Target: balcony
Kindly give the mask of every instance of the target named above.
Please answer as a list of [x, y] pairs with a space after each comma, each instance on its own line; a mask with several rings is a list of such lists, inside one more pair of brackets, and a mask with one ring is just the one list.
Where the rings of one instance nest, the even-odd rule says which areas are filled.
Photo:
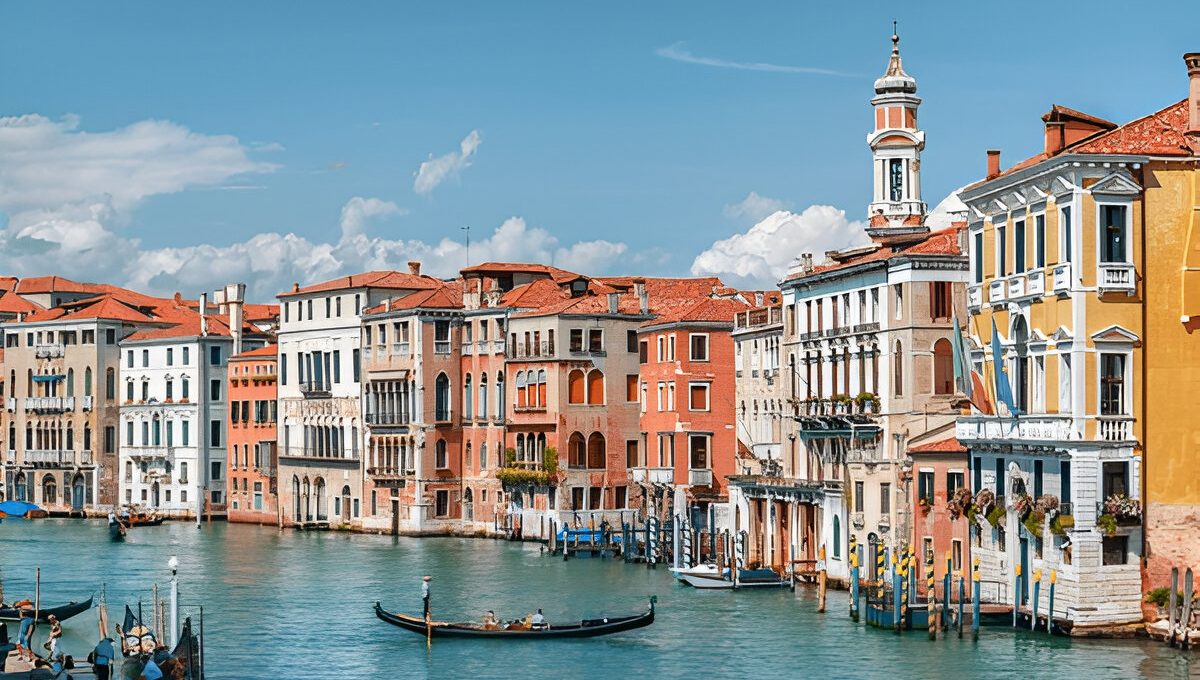
[[81, 406], [82, 410], [86, 411], [90, 411], [93, 409], [94, 401], [94, 397], [90, 395], [81, 397]]
[[1006, 291], [1006, 285], [1004, 279], [996, 279], [989, 282], [989, 303], [996, 303], [1001, 302], [1005, 299]]
[[34, 346], [34, 354], [37, 359], [59, 358], [64, 356], [65, 349], [62, 344], [39, 344]]
[[404, 357], [411, 355], [410, 346], [410, 342], [404, 341], [406, 342], [397, 342], [392, 344], [392, 355]]
[[42, 413], [59, 413], [73, 410], [75, 405], [75, 397], [29, 397], [24, 399], [24, 410]]
[[[538, 343], [516, 343], [509, 354], [509, 358], [523, 359], [532, 358], [548, 358], [553, 357], [555, 349], [554, 343], [547, 341], [542, 341]], [[581, 353], [581, 349], [573, 349], [571, 353]]]
[[382, 426], [389, 425], [394, 426], [407, 425], [412, 421], [408, 414], [397, 412], [380, 412], [376, 413], [366, 413], [365, 420], [368, 425], [375, 425]]
[[6, 410], [11, 413], [11, 412], [15, 412], [17, 404], [17, 398], [13, 397], [6, 397], [5, 402]]
[[299, 388], [302, 395], [306, 398], [328, 398], [332, 395], [328, 384], [320, 381], [305, 381], [300, 383]]
[[994, 416], [963, 416], [956, 421], [956, 437], [961, 441], [1002, 440], [1035, 441], [1054, 441], [1077, 440], [1081, 438], [1079, 432], [1073, 428], [1071, 415], [1030, 415], [1017, 418], [1010, 418]]
[[1007, 280], [1009, 298], [1020, 298], [1026, 296], [1026, 276], [1023, 272], [1010, 276]]
[[93, 451], [88, 450], [79, 451], [78, 460], [78, 464], [88, 466], [95, 464]]
[[1129, 263], [1100, 262], [1098, 266], [1098, 288], [1100, 293], [1117, 292], [1122, 292], [1128, 295], [1134, 295], [1136, 291], [1136, 277], [1134, 265]]
[[968, 307], [972, 309], [979, 309], [982, 305], [982, 284], [974, 284], [967, 287], [968, 299]]
[[1098, 438], [1103, 441], [1116, 442], [1133, 441], [1133, 418], [1128, 416], [1108, 416], [1102, 415], [1097, 417], [1098, 427]]
[[74, 456], [72, 452], [68, 452], [52, 450], [27, 450], [24, 455], [24, 460], [25, 464], [39, 466], [53, 466], [57, 467], [65, 465], [72, 465]]
[[1036, 269], [1029, 272], [1026, 281], [1026, 293], [1031, 296], [1039, 297], [1045, 294], [1045, 272], [1041, 269]]
[[460, 351], [463, 356], [469, 356], [474, 354], [474, 345], [472, 341], [467, 341], [462, 343]]
[[689, 469], [689, 473], [688, 478], [690, 486], [712, 486], [713, 482], [713, 474], [711, 469]]
[[1069, 292], [1071, 284], [1071, 277], [1072, 267], [1070, 263], [1064, 263], [1055, 266], [1052, 271], [1052, 278], [1053, 292], [1057, 294]]
[[5, 455], [5, 461], [9, 464], [15, 464], [16, 460], [16, 452], [13, 450], [8, 450]]
[[440, 355], [447, 356], [451, 354], [451, 341], [447, 340], [434, 340], [434, 355]]
[[492, 354], [503, 354], [505, 351], [505, 341], [500, 339], [492, 341]]
[[673, 483], [674, 479], [674, 473], [673, 468], [665, 467], [635, 467], [629, 469], [631, 480], [636, 483], [659, 485], [669, 485]]
[[851, 523], [853, 527], [857, 529], [861, 529], [865, 527], [865, 520], [863, 512], [855, 512], [851, 514]]
[[881, 449], [877, 446], [865, 446], [861, 447], [850, 448], [846, 451], [845, 458], [846, 463], [854, 463], [875, 464], [885, 462]]
[[373, 467], [367, 469], [368, 476], [374, 480], [379, 481], [392, 481], [399, 480], [405, 477], [414, 474], [412, 470], [405, 471], [398, 467]]
[[150, 446], [132, 447], [126, 446], [121, 449], [127, 453], [130, 459], [136, 462], [147, 462], [166, 461], [174, 458], [174, 447], [160, 446]]
[[880, 328], [880, 324], [877, 322], [871, 322], [854, 325], [853, 328], [853, 333], [858, 334], [879, 332]]

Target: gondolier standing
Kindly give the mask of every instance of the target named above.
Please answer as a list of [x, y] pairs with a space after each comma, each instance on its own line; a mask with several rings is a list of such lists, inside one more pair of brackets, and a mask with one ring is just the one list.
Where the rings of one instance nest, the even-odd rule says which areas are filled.
[[424, 608], [424, 616], [427, 621], [430, 616], [430, 587], [431, 577], [427, 575], [422, 577], [422, 596]]

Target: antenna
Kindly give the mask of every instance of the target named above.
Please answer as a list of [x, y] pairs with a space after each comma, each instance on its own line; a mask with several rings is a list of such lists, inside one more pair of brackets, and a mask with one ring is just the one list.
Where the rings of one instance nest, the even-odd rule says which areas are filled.
[[466, 235], [466, 265], [467, 267], [471, 266], [470, 251], [470, 231], [471, 227], [468, 224], [459, 228], [464, 231]]

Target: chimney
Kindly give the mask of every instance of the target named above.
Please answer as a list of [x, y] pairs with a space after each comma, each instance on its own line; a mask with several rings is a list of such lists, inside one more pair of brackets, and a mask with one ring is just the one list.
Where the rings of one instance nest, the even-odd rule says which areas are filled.
[[387, 298], [384, 302], [384, 307], [386, 312], [390, 312], [391, 310], [392, 299], [391, 298]]
[[641, 314], [649, 314], [649, 302], [645, 279], [639, 277], [633, 279], [634, 290], [639, 302], [639, 310]]
[[208, 333], [206, 314], [207, 310], [208, 298], [207, 292], [201, 292], [199, 299], [200, 327], [200, 337], [207, 337]]
[[420, 261], [409, 261], [408, 264], [409, 273], [413, 275], [420, 275], [421, 263]]
[[762, 292], [755, 292], [755, 305], [761, 307], [764, 302], [764, 296]]
[[1189, 111], [1187, 134], [1192, 135], [1200, 135], [1200, 52], [1194, 52], [1183, 55], [1186, 64], [1189, 78], [1188, 111]]
[[619, 309], [619, 301], [620, 293], [613, 292], [608, 294], [608, 305], [610, 314], [617, 314]]
[[1000, 174], [1000, 150], [990, 149], [987, 152], [987, 170], [986, 179], [992, 179], [996, 177]]
[[244, 301], [246, 285], [241, 283], [235, 283], [226, 285], [222, 295], [225, 305], [233, 343], [232, 351], [234, 356], [242, 352], [244, 316]]
[[806, 273], [811, 272], [813, 268], [813, 260], [812, 253], [806, 252], [801, 254], [801, 270]]
[[298, 282], [294, 282], [293, 285], [292, 292], [294, 293], [298, 293], [300, 288]]

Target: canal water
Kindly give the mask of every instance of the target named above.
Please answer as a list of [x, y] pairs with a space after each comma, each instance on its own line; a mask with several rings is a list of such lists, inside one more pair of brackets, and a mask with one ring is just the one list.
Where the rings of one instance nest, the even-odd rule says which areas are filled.
[[[817, 615], [814, 591], [699, 591], [675, 583], [666, 568], [649, 569], [612, 560], [550, 558], [535, 545], [453, 537], [415, 539], [340, 533], [304, 533], [244, 525], [175, 523], [131, 530], [127, 543], [111, 543], [104, 521], [5, 519], [0, 525], [0, 574], [8, 601], [33, 595], [35, 567], [42, 567], [42, 600], [49, 605], [86, 597], [106, 584], [111, 621], [120, 621], [123, 603], [143, 602], [149, 620], [152, 583], [168, 594], [168, 557], [179, 556], [180, 598], [185, 614], [204, 606], [207, 672], [210, 678], [612, 678], [620, 676], [706, 678], [888, 677], [1075, 678], [1183, 678], [1189, 675], [1188, 656], [1152, 642], [1074, 640], [986, 627], [978, 643], [953, 637], [930, 642], [922, 631], [896, 635], [849, 621], [845, 593], [831, 592], [827, 614]], [[376, 620], [371, 605], [378, 599], [388, 610], [421, 613], [420, 577], [433, 575], [433, 609], [438, 619], [479, 619], [487, 608], [508, 620], [542, 607], [551, 622], [642, 612], [650, 595], [658, 595], [658, 617], [652, 627], [604, 638], [524, 643], [435, 640], [427, 652], [424, 638]], [[67, 621], [64, 648], [83, 657], [95, 642], [97, 616], [94, 610]]]

